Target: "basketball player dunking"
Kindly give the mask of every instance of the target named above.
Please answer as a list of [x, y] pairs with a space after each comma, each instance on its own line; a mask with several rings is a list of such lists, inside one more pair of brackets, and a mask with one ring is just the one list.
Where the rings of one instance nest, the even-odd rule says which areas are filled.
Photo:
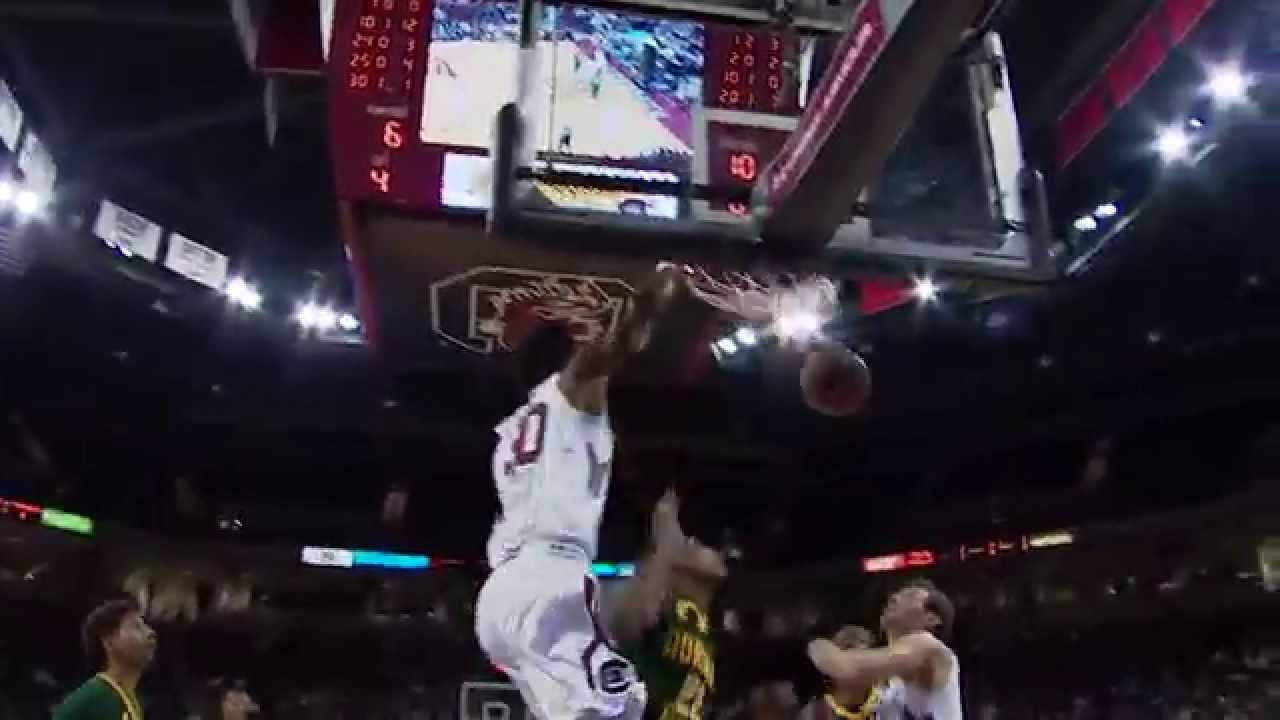
[[809, 644], [809, 656], [818, 670], [838, 684], [859, 683], [881, 686], [880, 696], [875, 709], [875, 720], [963, 720], [959, 680], [959, 664], [955, 655], [943, 641], [949, 634], [955, 614], [950, 600], [929, 581], [919, 580], [910, 583], [889, 598], [881, 617], [881, 626], [888, 637], [887, 647], [872, 649], [842, 649], [828, 639], [816, 639]]
[[635, 662], [640, 679], [646, 684], [649, 698], [644, 717], [649, 720], [702, 720], [715, 685], [715, 659], [711, 633], [711, 602], [727, 574], [726, 562], [720, 552], [684, 534], [678, 520], [678, 499], [669, 491], [656, 506], [653, 523], [654, 549], [640, 564], [636, 576], [627, 583], [610, 615], [610, 632], [625, 654]]
[[608, 379], [624, 360], [647, 347], [654, 324], [685, 286], [685, 276], [671, 268], [658, 271], [651, 282], [628, 300], [622, 319], [605, 339], [575, 348], [564, 330], [550, 325], [535, 331], [521, 348], [523, 378], [529, 390], [527, 402], [496, 428], [498, 443], [493, 455], [493, 472], [502, 509], [489, 540], [487, 552], [492, 572], [478, 595], [475, 633], [492, 662], [505, 670], [539, 720], [574, 720], [590, 718], [640, 718], [647, 696], [630, 663], [612, 649], [597, 618], [598, 592], [591, 568], [609, 484], [614, 442], [606, 406]]

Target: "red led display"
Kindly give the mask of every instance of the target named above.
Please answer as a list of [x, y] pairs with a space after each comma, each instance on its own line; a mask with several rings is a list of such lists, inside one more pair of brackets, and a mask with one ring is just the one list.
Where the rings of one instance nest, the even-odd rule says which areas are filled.
[[928, 550], [916, 550], [903, 553], [863, 558], [862, 563], [863, 572], [870, 573], [891, 572], [909, 568], [929, 567], [936, 564], [936, 558], [933, 552]]
[[428, 0], [360, 0], [339, 4], [329, 69], [334, 162], [339, 194], [348, 199], [380, 199], [391, 203], [420, 205], [433, 184], [430, 169], [438, 173], [439, 162], [417, 156], [422, 154], [417, 138], [431, 4]]
[[[772, 159], [785, 142], [788, 132], [769, 128], [747, 127], [713, 122], [708, 124], [708, 180], [711, 187], [739, 189], [747, 192], [753, 188], [759, 173]], [[745, 216], [749, 210], [745, 202], [712, 202], [712, 210], [726, 211]]]
[[799, 113], [797, 84], [792, 80], [796, 42], [795, 35], [774, 31], [750, 31], [738, 28], [710, 25], [707, 29], [706, 63], [704, 77], [704, 106], [733, 110], [789, 115]]
[[0, 498], [0, 516], [14, 516], [21, 520], [29, 520], [38, 522], [41, 518], [42, 508], [36, 505], [19, 501]]

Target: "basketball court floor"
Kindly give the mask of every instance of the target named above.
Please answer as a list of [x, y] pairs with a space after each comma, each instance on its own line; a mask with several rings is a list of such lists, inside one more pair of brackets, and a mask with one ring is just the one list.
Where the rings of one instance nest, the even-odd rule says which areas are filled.
[[[571, 41], [542, 41], [538, 47], [538, 85], [528, 111], [538, 149], [556, 151], [561, 135], [567, 127], [572, 137], [570, 153], [596, 157], [637, 157], [665, 150], [692, 155], [691, 141], [677, 136], [660, 120], [659, 113], [632, 82], [605, 63], [601, 69], [602, 81], [597, 98], [591, 95], [589, 71], [593, 66]], [[517, 90], [514, 71], [520, 49], [513, 44], [465, 40], [431, 44], [431, 70], [426, 81], [422, 140], [453, 146], [488, 148], [492, 142], [493, 120], [502, 105], [514, 99]]]

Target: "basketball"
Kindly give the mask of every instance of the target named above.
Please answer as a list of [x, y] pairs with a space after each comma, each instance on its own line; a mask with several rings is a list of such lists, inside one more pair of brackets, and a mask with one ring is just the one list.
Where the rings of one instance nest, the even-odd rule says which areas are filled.
[[864, 407], [871, 393], [871, 372], [860, 356], [844, 347], [832, 346], [823, 346], [808, 350], [800, 375], [803, 397], [810, 408], [817, 412], [830, 417], [845, 417], [857, 413]]

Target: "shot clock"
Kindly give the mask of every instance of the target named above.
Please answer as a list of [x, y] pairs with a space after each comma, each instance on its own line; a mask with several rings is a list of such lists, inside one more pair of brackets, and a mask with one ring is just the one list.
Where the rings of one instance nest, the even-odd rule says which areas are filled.
[[[747, 194], [754, 186], [759, 174], [781, 148], [790, 133], [790, 130], [716, 122], [708, 123], [708, 181], [712, 186], [740, 190]], [[711, 210], [725, 212], [740, 216], [749, 215], [748, 203], [740, 201], [718, 201], [711, 204]]]

